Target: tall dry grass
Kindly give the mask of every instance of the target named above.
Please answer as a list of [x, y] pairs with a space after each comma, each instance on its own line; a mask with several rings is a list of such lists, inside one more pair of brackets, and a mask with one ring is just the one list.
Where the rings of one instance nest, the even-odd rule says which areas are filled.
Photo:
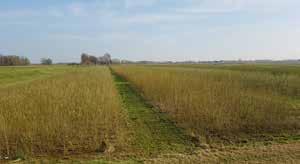
[[72, 72], [45, 79], [34, 81], [30, 83], [6, 88], [0, 90], [0, 156], [4, 157], [6, 156], [11, 157], [27, 155], [72, 154], [100, 151], [103, 147], [103, 142], [117, 145], [121, 143], [124, 132], [124, 116], [121, 111], [120, 103], [117, 92], [114, 86], [112, 78], [108, 69], [103, 67], [96, 67], [92, 68], [79, 68]]
[[286, 96], [292, 93], [295, 97], [299, 96], [300, 86], [299, 77], [291, 75], [274, 76], [272, 74], [260, 72], [250, 72], [230, 71], [210, 69], [163, 68], [155, 67], [131, 66], [115, 66], [114, 69], [118, 74], [126, 78], [133, 84], [135, 88], [142, 92], [143, 96], [157, 106], [163, 111], [168, 113], [174, 118], [177, 123], [191, 132], [201, 134], [209, 132], [214, 133], [235, 133], [276, 132], [285, 129], [295, 129], [299, 128], [299, 110], [294, 109], [290, 103], [290, 97]]

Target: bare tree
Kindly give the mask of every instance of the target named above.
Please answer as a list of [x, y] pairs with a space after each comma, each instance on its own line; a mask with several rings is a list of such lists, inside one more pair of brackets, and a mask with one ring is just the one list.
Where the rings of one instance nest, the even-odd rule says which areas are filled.
[[89, 55], [88, 54], [82, 53], [81, 58], [81, 64], [89, 64]]
[[30, 63], [29, 59], [25, 57], [21, 57], [13, 55], [8, 56], [0, 55], [0, 66], [7, 66], [22, 65], [29, 65]]
[[86, 54], [87, 53], [82, 53], [81, 58], [81, 64], [88, 65], [93, 64], [97, 65], [95, 64], [112, 64], [111, 55], [108, 53], [104, 54], [104, 56], [98, 57], [98, 58], [94, 56]]

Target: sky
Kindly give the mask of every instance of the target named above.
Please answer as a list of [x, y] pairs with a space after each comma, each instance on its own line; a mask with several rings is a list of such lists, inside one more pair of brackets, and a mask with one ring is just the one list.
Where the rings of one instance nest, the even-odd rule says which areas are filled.
[[107, 52], [115, 58], [134, 60], [172, 61], [195, 60], [237, 60], [272, 59], [276, 60], [289, 59], [300, 59], [300, 0], [295, 0], [41, 0], [0, 0], [0, 54], [27, 56], [34, 63], [39, 62], [41, 58], [48, 57], [57, 62], [79, 62], [80, 54], [84, 52], [96, 56], [100, 56]]

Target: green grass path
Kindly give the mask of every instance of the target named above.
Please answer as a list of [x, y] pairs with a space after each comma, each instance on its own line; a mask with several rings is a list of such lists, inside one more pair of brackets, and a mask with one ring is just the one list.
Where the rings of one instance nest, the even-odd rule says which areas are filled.
[[124, 105], [124, 107], [127, 111], [130, 121], [130, 125], [134, 132], [134, 136], [133, 147], [138, 151], [146, 154], [147, 155], [153, 155], [163, 153], [176, 152], [181, 153], [190, 151], [194, 147], [190, 141], [187, 136], [185, 136], [181, 129], [177, 127], [171, 122], [166, 114], [160, 112], [152, 106], [146, 103], [144, 99], [137, 93], [125, 79], [119, 76], [112, 71], [115, 81], [117, 88], [119, 92]]

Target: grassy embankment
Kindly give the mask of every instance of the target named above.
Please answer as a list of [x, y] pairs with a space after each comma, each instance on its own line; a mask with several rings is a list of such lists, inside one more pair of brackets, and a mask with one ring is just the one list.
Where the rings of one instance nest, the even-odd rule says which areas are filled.
[[126, 66], [115, 66], [114, 69], [117, 73], [130, 81], [138, 90], [142, 92], [143, 96], [157, 106], [163, 111], [171, 115], [177, 122], [182, 127], [186, 128], [189, 133], [197, 136], [210, 135], [214, 135], [237, 136], [237, 134], [249, 134], [276, 133], [299, 130], [299, 105], [293, 101], [298, 99], [300, 95], [300, 77], [296, 74], [273, 74], [267, 71], [237, 71], [214, 69], [207, 69], [182, 68], [178, 67], [172, 68], [166, 66], [162, 67]]
[[[108, 69], [103, 67], [85, 68], [80, 68], [69, 70], [65, 68], [56, 67], [42, 68], [27, 68], [16, 70], [17, 74], [7, 73], [13, 78], [3, 78], [3, 72], [1, 82], [3, 83], [2, 79], [9, 79], [6, 81], [14, 83], [19, 78], [28, 80], [36, 74], [54, 71], [58, 70], [63, 72], [68, 71], [67, 73], [55, 75], [47, 78], [43, 78], [19, 85], [11, 85], [0, 89], [0, 156], [12, 158], [29, 156], [57, 154], [64, 155], [106, 151], [112, 145], [120, 150], [126, 142], [124, 141], [125, 125], [125, 119], [121, 107], [117, 91], [113, 83], [113, 80]], [[30, 73], [30, 69], [35, 69]], [[3, 68], [9, 70], [12, 68]], [[34, 77], [40, 77], [39, 75]]]

